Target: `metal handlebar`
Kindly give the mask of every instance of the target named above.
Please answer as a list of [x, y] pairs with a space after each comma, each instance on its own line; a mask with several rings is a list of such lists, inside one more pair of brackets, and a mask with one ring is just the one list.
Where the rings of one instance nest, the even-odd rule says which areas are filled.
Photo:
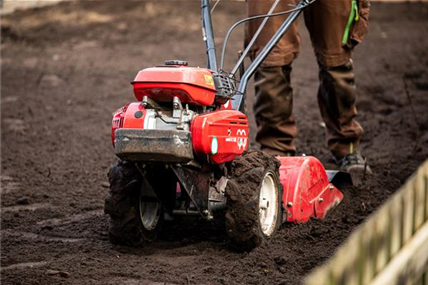
[[[253, 61], [249, 67], [244, 73], [241, 79], [236, 93], [233, 97], [232, 105], [233, 109], [242, 111], [243, 108], [242, 103], [243, 99], [249, 79], [252, 77], [257, 69], [280, 40], [291, 27], [294, 22], [298, 17], [304, 8], [305, 8], [317, 0], [301, 0], [294, 9], [287, 11], [273, 14], [273, 12], [279, 1], [280, 0], [276, 0], [273, 4], [268, 14], [259, 16], [251, 17], [240, 21], [233, 26], [234, 28], [239, 24], [252, 19], [261, 18], [265, 18], [261, 24], [232, 71], [231, 76], [233, 76], [244, 60], [246, 55], [253, 45], [257, 37], [260, 33], [266, 23], [268, 18], [274, 16], [290, 14], [278, 30]], [[201, 0], [202, 6], [201, 5], [202, 13], [203, 37], [206, 44], [206, 48], [208, 60], [208, 68], [214, 71], [218, 71], [217, 64], [214, 39], [214, 35], [212, 25], [210, 9], [210, 0]], [[229, 30], [228, 35], [231, 34]]]
[[210, 0], [201, 0], [202, 20], [202, 25], [203, 39], [206, 45], [206, 49], [208, 60], [207, 68], [217, 72], [217, 63], [215, 47], [214, 36], [211, 18], [210, 4]]
[[257, 69], [266, 58], [276, 45], [279, 41], [291, 27], [294, 22], [298, 17], [304, 8], [314, 2], [314, 0], [301, 0], [297, 5], [293, 12], [290, 14], [278, 30], [270, 40], [252, 62], [241, 78], [240, 83], [237, 90], [237, 94], [233, 97], [232, 106], [235, 110], [243, 111], [244, 106], [242, 106], [243, 97], [245, 93], [247, 85], [249, 80], [254, 74]]

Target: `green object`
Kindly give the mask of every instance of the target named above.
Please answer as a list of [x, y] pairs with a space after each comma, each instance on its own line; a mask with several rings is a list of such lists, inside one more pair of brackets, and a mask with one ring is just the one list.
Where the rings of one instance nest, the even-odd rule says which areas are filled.
[[357, 1], [356, 0], [352, 0], [351, 10], [350, 13], [348, 21], [343, 37], [342, 44], [345, 45], [347, 44], [349, 37], [351, 27], [353, 22], [355, 21], [359, 21], [359, 17]]
[[215, 137], [213, 137], [211, 143], [211, 155], [213, 155], [217, 154], [218, 150], [218, 139]]

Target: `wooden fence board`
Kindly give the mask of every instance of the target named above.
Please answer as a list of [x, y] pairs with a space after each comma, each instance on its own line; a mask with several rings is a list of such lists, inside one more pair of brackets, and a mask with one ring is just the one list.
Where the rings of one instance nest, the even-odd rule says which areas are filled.
[[364, 223], [358, 227], [345, 243], [327, 263], [317, 269], [305, 279], [305, 284], [310, 285], [314, 284], [318, 285], [327, 284], [331, 285], [340, 284], [352, 285], [373, 284], [379, 285], [408, 284], [421, 284], [428, 285], [428, 162], [427, 160], [390, 199]]

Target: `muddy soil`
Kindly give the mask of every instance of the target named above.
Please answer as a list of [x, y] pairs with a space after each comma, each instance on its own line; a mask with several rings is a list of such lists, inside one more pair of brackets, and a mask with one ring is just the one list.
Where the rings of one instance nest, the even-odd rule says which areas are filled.
[[[102, 210], [108, 184], [106, 173], [115, 156], [110, 142], [110, 122], [113, 111], [134, 99], [130, 83], [139, 69], [160, 64], [166, 59], [185, 59], [193, 66], [205, 66], [204, 46], [201, 39], [198, 1], [171, 1], [147, 2], [125, 1], [84, 1], [80, 2], [65, 2], [55, 6], [17, 12], [2, 18], [1, 29], [1, 183], [1, 284], [299, 284], [305, 275], [324, 262], [361, 222], [400, 187], [428, 155], [428, 39], [425, 35], [428, 28], [428, 3], [373, 4], [370, 32], [364, 44], [357, 49], [355, 56], [358, 90], [359, 120], [366, 130], [361, 149], [375, 173], [360, 187], [344, 187], [345, 200], [327, 220], [298, 225], [284, 225], [271, 243], [248, 253], [236, 253], [230, 250], [223, 232], [203, 222], [182, 224], [168, 230], [152, 245], [138, 249], [110, 245], [107, 235], [108, 221]], [[303, 47], [301, 57], [294, 63], [295, 111], [300, 132], [296, 143], [301, 152], [317, 156], [329, 167], [333, 167], [324, 139], [324, 133], [316, 102], [317, 70], [307, 33], [302, 25]], [[244, 3], [225, 1], [217, 7], [214, 18], [219, 44], [229, 24], [245, 16]], [[229, 45], [229, 61], [235, 59], [235, 51], [241, 48], [242, 31], [237, 31]]]

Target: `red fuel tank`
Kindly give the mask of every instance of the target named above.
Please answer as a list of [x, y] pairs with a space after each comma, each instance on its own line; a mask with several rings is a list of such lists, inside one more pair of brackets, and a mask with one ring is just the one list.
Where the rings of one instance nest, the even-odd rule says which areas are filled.
[[191, 126], [192, 139], [194, 150], [200, 157], [208, 158], [208, 160], [217, 164], [233, 160], [237, 156], [242, 154], [248, 147], [249, 141], [248, 136], [249, 126], [247, 117], [241, 112], [234, 110], [218, 110], [195, 117]]
[[186, 103], [195, 105], [204, 106], [212, 105], [214, 101], [216, 90], [211, 71], [204, 68], [200, 68], [181, 66], [165, 66], [161, 67], [155, 67], [142, 70], [138, 73], [134, 81], [132, 82], [135, 96], [137, 100], [141, 101], [144, 95], [158, 102], [172, 102], [174, 97], [178, 97], [182, 103]]

